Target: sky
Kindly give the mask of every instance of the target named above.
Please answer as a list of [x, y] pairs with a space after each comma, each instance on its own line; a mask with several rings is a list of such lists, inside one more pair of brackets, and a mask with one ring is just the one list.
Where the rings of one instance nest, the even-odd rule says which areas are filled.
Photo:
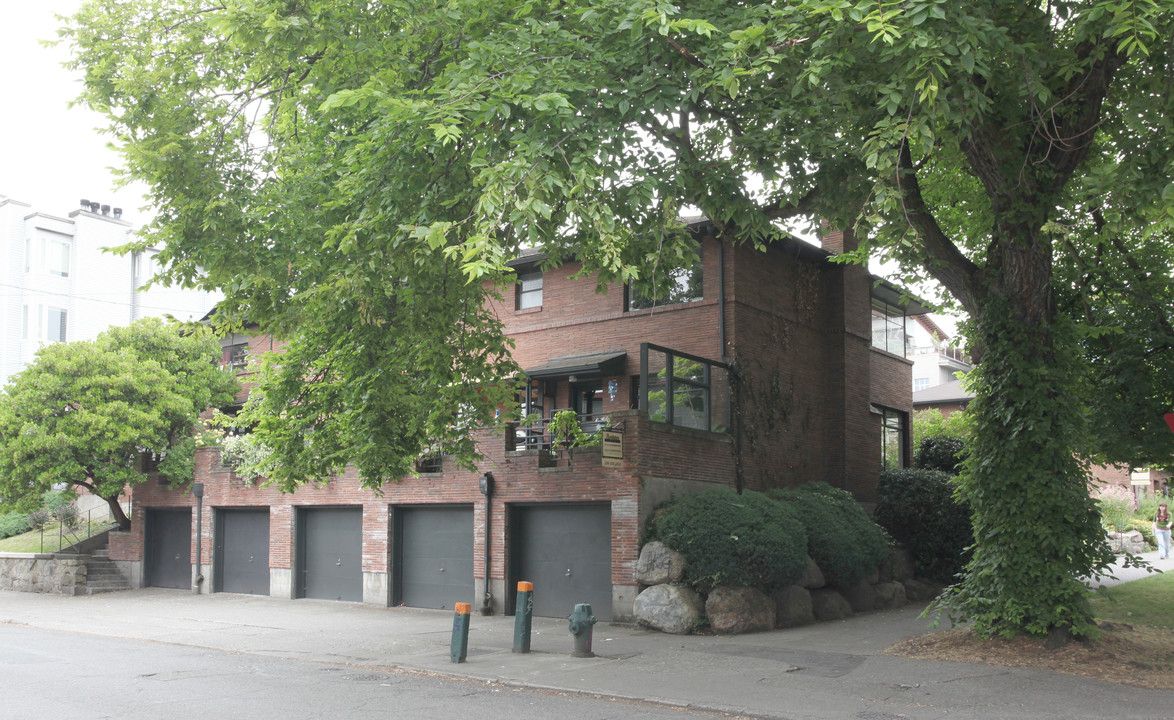
[[120, 164], [119, 155], [105, 146], [110, 138], [96, 130], [104, 124], [101, 116], [81, 107], [67, 108], [80, 91], [80, 74], [68, 71], [60, 65], [70, 58], [68, 47], [45, 48], [37, 41], [56, 39], [59, 25], [53, 14], [70, 15], [80, 7], [83, 0], [0, 0], [4, 20], [0, 24], [0, 65], [5, 102], [0, 112], [0, 195], [31, 204], [37, 210], [61, 217], [78, 208], [82, 198], [124, 209], [123, 218], [137, 225], [150, 216], [139, 209], [145, 204], [143, 185], [113, 190], [114, 178], [109, 168]]

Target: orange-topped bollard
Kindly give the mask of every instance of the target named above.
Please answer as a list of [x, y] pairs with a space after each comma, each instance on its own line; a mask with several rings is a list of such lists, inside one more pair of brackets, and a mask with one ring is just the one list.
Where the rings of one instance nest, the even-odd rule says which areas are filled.
[[512, 653], [529, 653], [531, 645], [531, 636], [533, 605], [533, 583], [522, 581], [517, 585], [517, 596], [515, 610], [515, 626]]
[[450, 655], [452, 663], [459, 663], [464, 662], [467, 656], [468, 637], [470, 625], [471, 603], [456, 603], [454, 607], [455, 611], [450, 649]]

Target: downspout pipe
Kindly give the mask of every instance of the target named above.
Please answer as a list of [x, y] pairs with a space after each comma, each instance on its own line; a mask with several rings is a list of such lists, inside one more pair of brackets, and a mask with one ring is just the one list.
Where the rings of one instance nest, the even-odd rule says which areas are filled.
[[485, 495], [485, 516], [483, 541], [484, 547], [484, 587], [483, 602], [480, 608], [481, 615], [487, 616], [492, 614], [492, 595], [490, 583], [490, 557], [491, 513], [492, 496], [495, 478], [492, 472], [484, 472], [480, 482], [481, 493]]
[[742, 462], [742, 425], [741, 402], [741, 384], [737, 368], [727, 354], [725, 313], [726, 305], [725, 277], [726, 269], [724, 239], [717, 239], [719, 269], [718, 276], [718, 311], [719, 353], [722, 360], [729, 368], [734, 391], [733, 406], [731, 410], [735, 427], [734, 442], [735, 477], [735, 489], [738, 494], [742, 493], [744, 485]]
[[193, 483], [192, 492], [196, 500], [197, 521], [196, 538], [196, 573], [192, 587], [193, 594], [199, 594], [201, 590], [201, 586], [204, 580], [202, 572], [202, 503], [204, 491], [204, 487], [202, 483]]

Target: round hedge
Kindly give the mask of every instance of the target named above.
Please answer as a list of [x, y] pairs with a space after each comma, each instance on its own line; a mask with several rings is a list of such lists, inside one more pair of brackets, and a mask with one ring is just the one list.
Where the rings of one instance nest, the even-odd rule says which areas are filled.
[[704, 593], [719, 585], [740, 585], [756, 587], [768, 592], [802, 578], [806, 566], [807, 540], [802, 524], [791, 509], [756, 492], [747, 491], [739, 495], [730, 489], [719, 488], [671, 500], [657, 511], [650, 523], [651, 537], [682, 553], [687, 561], [685, 580], [695, 590]]
[[849, 587], [858, 583], [890, 555], [889, 541], [882, 529], [873, 522], [849, 493], [822, 482], [813, 482], [795, 488], [779, 489], [768, 491], [769, 496], [794, 510], [807, 529], [808, 543], [807, 550], [830, 583], [843, 587]]
[[879, 503], [875, 513], [875, 520], [911, 552], [919, 573], [942, 582], [953, 582], [970, 557], [968, 549], [974, 542], [969, 506], [955, 497], [956, 483], [952, 475], [941, 471], [921, 469], [900, 469], [883, 472], [878, 483]]

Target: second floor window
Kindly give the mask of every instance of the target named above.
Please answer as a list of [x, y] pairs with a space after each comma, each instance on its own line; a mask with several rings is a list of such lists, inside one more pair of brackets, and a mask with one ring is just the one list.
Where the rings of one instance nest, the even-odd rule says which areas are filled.
[[531, 271], [519, 273], [516, 289], [516, 309], [520, 310], [525, 309], [541, 307], [543, 303], [543, 274], [541, 270], [531, 270]]
[[22, 338], [41, 340], [49, 342], [65, 342], [67, 338], [68, 320], [68, 313], [67, 309], [51, 306], [38, 305], [34, 306], [25, 305], [22, 309]]
[[249, 353], [249, 344], [247, 342], [224, 346], [223, 363], [234, 369], [242, 369], [246, 367]]
[[703, 272], [701, 262], [699, 258], [690, 268], [674, 268], [667, 271], [658, 271], [656, 276], [634, 281], [628, 285], [627, 306], [628, 311], [667, 305], [699, 301], [703, 299]]
[[915, 392], [927, 389], [930, 387], [930, 378], [914, 378], [913, 389]]
[[904, 357], [906, 353], [906, 339], [905, 316], [902, 308], [896, 306], [874, 298], [872, 302], [872, 343], [873, 347]]

